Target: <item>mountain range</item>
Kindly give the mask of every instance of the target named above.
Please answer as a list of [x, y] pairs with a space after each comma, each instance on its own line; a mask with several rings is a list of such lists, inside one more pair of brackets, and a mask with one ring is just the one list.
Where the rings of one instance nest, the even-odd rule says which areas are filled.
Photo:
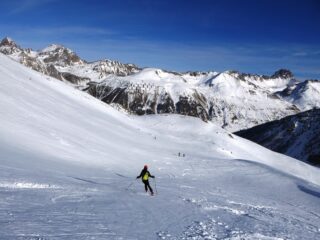
[[289, 70], [281, 69], [270, 76], [242, 73], [235, 71], [218, 72], [214, 71], [202, 72], [176, 72], [153, 68], [142, 68], [132, 64], [125, 64], [111, 60], [101, 60], [93, 62], [88, 62], [82, 59], [73, 51], [61, 45], [54, 44], [38, 51], [22, 48], [10, 38], [4, 38], [0, 44], [0, 52], [30, 68], [68, 83], [115, 107], [120, 110], [139, 115], [152, 114], [166, 114], [173, 113], [201, 118], [205, 122], [211, 121], [230, 131], [236, 131], [246, 129], [264, 123], [308, 110], [320, 106], [320, 82], [315, 80], [297, 81]]

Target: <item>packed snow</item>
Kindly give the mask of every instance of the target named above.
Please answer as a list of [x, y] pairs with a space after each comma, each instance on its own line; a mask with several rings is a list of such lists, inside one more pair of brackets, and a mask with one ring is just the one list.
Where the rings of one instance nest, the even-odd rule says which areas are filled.
[[[320, 170], [291, 158], [275, 153], [232, 134], [211, 123], [206, 123], [196, 118], [174, 115], [154, 115], [139, 117], [125, 115], [98, 100], [55, 79], [41, 75], [0, 54], [0, 156], [0, 239], [195, 239], [261, 239], [268, 240], [291, 239], [320, 239]], [[157, 178], [149, 180], [156, 196], [145, 193], [141, 181], [136, 178], [144, 164], [149, 164], [149, 171]]]

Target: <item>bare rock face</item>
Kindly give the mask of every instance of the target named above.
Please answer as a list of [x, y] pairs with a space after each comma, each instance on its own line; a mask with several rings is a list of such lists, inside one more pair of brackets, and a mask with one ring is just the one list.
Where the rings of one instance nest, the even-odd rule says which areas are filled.
[[184, 97], [180, 96], [179, 100], [176, 104], [176, 113], [189, 116], [198, 117], [202, 119], [203, 121], [207, 122], [209, 119], [209, 115], [206, 108], [202, 108], [204, 107], [196, 100], [192, 100], [187, 97]]
[[156, 110], [155, 112], [159, 114], [163, 114], [174, 113], [176, 111], [176, 107], [174, 102], [168, 93], [166, 93], [164, 94], [159, 96], [159, 100], [156, 105]]
[[51, 64], [47, 66], [45, 72], [46, 70], [46, 74], [57, 79], [61, 80], [63, 79], [62, 75], [63, 74], [59, 72], [53, 64]]
[[78, 85], [82, 83], [83, 82], [89, 82], [90, 80], [89, 78], [83, 77], [78, 76], [67, 72], [62, 72], [61, 74], [63, 79], [73, 84]]
[[[180, 96], [178, 101], [175, 103], [169, 93], [164, 91], [159, 91], [159, 89], [154, 89], [152, 92], [143, 90], [139, 87], [135, 89], [130, 88], [129, 83], [125, 86], [115, 88], [101, 84], [91, 84], [91, 85], [86, 91], [93, 96], [109, 104], [115, 103], [120, 105], [129, 112], [139, 115], [152, 114], [156, 114], [173, 113], [190, 116], [198, 117], [205, 121], [209, 121], [209, 116], [207, 111], [203, 104], [206, 104], [206, 100], [204, 96], [195, 92], [193, 96]], [[202, 103], [198, 102], [200, 98], [202, 98]]]
[[277, 71], [270, 77], [273, 78], [281, 78], [285, 79], [292, 78], [294, 77], [291, 71], [290, 71], [286, 69], [281, 69]]

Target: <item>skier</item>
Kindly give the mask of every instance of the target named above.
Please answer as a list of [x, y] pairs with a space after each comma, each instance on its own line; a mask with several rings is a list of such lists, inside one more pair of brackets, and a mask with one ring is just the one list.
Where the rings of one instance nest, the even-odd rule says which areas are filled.
[[143, 184], [144, 182], [145, 187], [145, 191], [147, 192], [149, 187], [149, 190], [151, 194], [152, 196], [153, 194], [153, 190], [150, 185], [148, 179], [150, 178], [148, 177], [155, 178], [155, 176], [151, 175], [149, 171], [148, 172], [148, 167], [149, 166], [145, 165], [141, 172], [139, 176], [137, 176], [137, 179], [141, 177], [142, 179]]

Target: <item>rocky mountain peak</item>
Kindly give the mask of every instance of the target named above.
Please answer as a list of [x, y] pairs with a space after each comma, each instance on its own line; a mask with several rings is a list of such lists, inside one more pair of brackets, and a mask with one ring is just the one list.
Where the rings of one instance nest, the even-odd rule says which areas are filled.
[[95, 70], [98, 74], [99, 72], [99, 77], [100, 79], [105, 77], [106, 75], [110, 74], [114, 74], [118, 76], [125, 76], [129, 75], [133, 73], [136, 73], [141, 70], [140, 68], [133, 64], [124, 64], [118, 61], [105, 59], [100, 61], [94, 62], [92, 64], [94, 72]]
[[208, 72], [194, 71], [188, 71], [181, 74], [184, 74], [194, 77], [202, 76], [207, 75], [210, 73]]
[[50, 64], [54, 64], [58, 66], [68, 66], [80, 64], [83, 64], [84, 62], [79, 56], [70, 49], [58, 44], [52, 44], [42, 50], [39, 54], [40, 57], [45, 63]]
[[11, 38], [7, 37], [5, 37], [5, 38], [1, 40], [0, 45], [0, 52], [6, 55], [14, 54], [16, 53], [20, 53], [22, 50]]
[[5, 37], [4, 40], [3, 38], [0, 44], [0, 48], [2, 46], [17, 47], [16, 43], [10, 38], [9, 37]]
[[289, 79], [294, 77], [291, 71], [286, 69], [281, 69], [277, 71], [270, 77], [273, 78], [278, 78]]

